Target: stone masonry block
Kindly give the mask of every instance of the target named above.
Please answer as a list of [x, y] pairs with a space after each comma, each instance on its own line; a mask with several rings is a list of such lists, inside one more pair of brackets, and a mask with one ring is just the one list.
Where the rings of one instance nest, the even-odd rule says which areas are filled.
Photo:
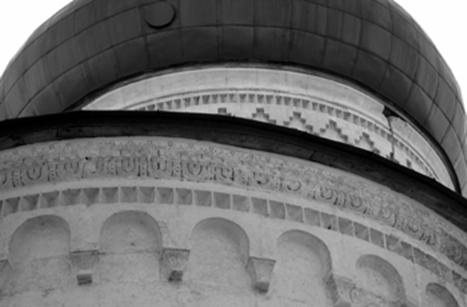
[[83, 190], [83, 201], [86, 205], [90, 205], [94, 204], [99, 203], [100, 199], [99, 201], [100, 190], [97, 188], [86, 188], [84, 189]]
[[392, 235], [385, 235], [386, 245], [387, 249], [394, 252], [404, 257], [412, 262], [414, 261], [413, 256], [412, 246], [409, 244]]
[[175, 188], [176, 194], [177, 204], [184, 205], [190, 205], [193, 203], [193, 199], [192, 192], [190, 189], [185, 189], [177, 188], [176, 190]]
[[245, 196], [241, 195], [233, 195], [233, 209], [239, 211], [248, 212], [250, 208], [249, 198]]
[[465, 294], [467, 294], [467, 279], [464, 278], [459, 274], [455, 271], [452, 271], [452, 277], [454, 285], [461, 291]]
[[138, 201], [142, 203], [154, 203], [155, 197], [155, 188], [153, 187], [139, 187], [138, 190]]
[[400, 239], [392, 235], [385, 235], [386, 239], [387, 250], [394, 251], [398, 248], [399, 243]]
[[271, 217], [281, 219], [285, 219], [285, 207], [283, 203], [275, 201], [269, 201], [269, 202]]
[[450, 269], [445, 265], [441, 263], [438, 263], [438, 269], [441, 277], [443, 281], [452, 283], [452, 277]]
[[363, 240], [368, 241], [369, 241], [369, 230], [367, 226], [358, 223], [354, 223], [354, 232], [356, 237]]
[[118, 201], [118, 188], [116, 187], [107, 187], [102, 189], [102, 194], [103, 202], [106, 203], [117, 203]]
[[264, 216], [268, 216], [267, 200], [266, 199], [252, 198], [252, 202], [253, 212]]
[[214, 198], [215, 206], [218, 208], [225, 209], [229, 209], [230, 207], [230, 194], [224, 193], [214, 193]]
[[297, 222], [303, 222], [303, 211], [302, 207], [289, 204], [286, 204], [287, 219], [290, 220]]
[[433, 257], [427, 254], [426, 254], [419, 249], [418, 248], [414, 248], [414, 257], [415, 263], [420, 265], [424, 267], [429, 270], [436, 275], [439, 275], [438, 268], [437, 260]]
[[384, 237], [383, 233], [375, 229], [371, 228], [370, 229], [370, 242], [383, 248], [385, 247], [384, 238]]
[[19, 200], [21, 200], [17, 197], [13, 197], [15, 198], [10, 198], [4, 201], [2, 211], [3, 209], [2, 215], [5, 216], [12, 214], [17, 212], [19, 208]]
[[352, 221], [344, 218], [340, 218], [340, 216], [338, 220], [339, 226], [339, 231], [343, 234], [349, 235], [352, 236], [354, 235], [353, 226], [353, 225]]
[[196, 190], [195, 193], [195, 201], [196, 205], [201, 206], [210, 207], [212, 204], [212, 195], [210, 191]]
[[59, 205], [59, 192], [57, 191], [53, 191], [55, 192], [52, 192], [41, 194], [40, 201], [40, 208], [51, 208]]
[[62, 201], [64, 206], [73, 205], [75, 205], [81, 203], [81, 189], [70, 189], [62, 191]]
[[29, 211], [37, 209], [39, 201], [39, 195], [35, 194], [37, 195], [29, 195], [22, 197], [20, 203], [20, 207], [21, 211]]
[[330, 230], [337, 231], [337, 226], [338, 228], [337, 221], [337, 217], [333, 215], [330, 215], [325, 213], [321, 213], [321, 218], [322, 224], [321, 226], [326, 229]]
[[137, 196], [137, 188], [135, 187], [121, 187], [120, 190], [120, 198], [121, 202], [126, 203], [133, 203], [137, 202], [138, 197]]
[[320, 226], [320, 212], [312, 209], [306, 208], [304, 209], [305, 221], [306, 223], [313, 226]]
[[395, 252], [398, 253], [400, 255], [413, 262], [413, 247], [409, 244], [403, 241], [400, 242], [400, 248]]
[[168, 188], [162, 187], [161, 188], [157, 188], [159, 203], [162, 204], [173, 204], [174, 202], [174, 193], [172, 188]]

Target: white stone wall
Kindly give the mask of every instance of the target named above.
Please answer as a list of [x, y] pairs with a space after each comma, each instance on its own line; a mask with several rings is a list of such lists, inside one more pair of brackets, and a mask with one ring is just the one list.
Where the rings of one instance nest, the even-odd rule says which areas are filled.
[[[467, 241], [465, 234], [420, 204], [373, 182], [327, 167], [286, 157], [203, 142], [157, 138], [109, 138], [56, 142], [25, 146], [0, 153], [0, 207], [0, 306], [297, 306], [466, 306], [467, 283], [463, 247]], [[158, 156], [149, 165], [142, 159], [146, 155]], [[304, 179], [316, 178], [316, 185]], [[186, 157], [190, 157], [190, 163], [184, 163]], [[376, 200], [373, 191], [381, 196]]]
[[278, 69], [246, 67], [212, 67], [183, 71], [171, 71], [161, 75], [143, 77], [129, 83], [119, 85], [91, 101], [83, 109], [92, 110], [152, 110], [220, 114], [246, 118], [296, 129], [361, 148], [375, 153], [437, 180], [453, 190], [453, 185], [448, 169], [428, 139], [407, 121], [399, 118], [390, 118], [390, 122], [383, 116], [384, 102], [359, 89], [325, 77]]

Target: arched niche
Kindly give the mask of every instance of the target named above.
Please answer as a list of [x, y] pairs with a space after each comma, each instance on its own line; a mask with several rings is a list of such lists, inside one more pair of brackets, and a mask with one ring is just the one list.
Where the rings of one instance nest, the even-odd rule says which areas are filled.
[[61, 218], [56, 216], [46, 215], [32, 218], [24, 222], [14, 233], [11, 238], [9, 246], [9, 260], [12, 265], [23, 263], [36, 259], [47, 258], [68, 254], [70, 246], [70, 229], [67, 222]]
[[318, 238], [308, 233], [301, 231], [295, 230], [287, 232], [280, 236], [277, 242], [277, 261], [273, 275], [273, 284], [272, 291], [276, 292], [283, 306], [318, 306], [323, 307], [332, 306], [331, 296], [327, 284], [332, 272], [331, 258], [330, 253], [325, 243]]
[[459, 306], [456, 300], [452, 294], [444, 287], [436, 283], [429, 283], [426, 288], [425, 295], [426, 302], [423, 306], [432, 307], [457, 307]]
[[162, 247], [161, 233], [157, 222], [148, 213], [137, 211], [123, 211], [115, 214], [109, 217], [104, 223], [101, 230], [100, 239], [100, 250], [102, 254], [99, 266], [99, 275], [102, 281], [116, 281], [121, 280], [139, 282], [157, 280], [159, 275], [159, 258]]
[[356, 265], [357, 269], [357, 286], [369, 294], [366, 295], [365, 301], [372, 301], [372, 297], [382, 298], [389, 302], [406, 302], [406, 296], [402, 278], [396, 269], [388, 262], [379, 256], [373, 255], [364, 255], [359, 258]]
[[191, 243], [191, 250], [187, 273], [187, 278], [197, 283], [202, 283], [217, 286], [223, 286], [241, 289], [249, 288], [251, 285], [251, 280], [247, 272], [246, 268], [249, 252], [249, 241], [245, 232], [241, 227], [234, 223], [225, 219], [219, 218], [209, 218], [198, 223], [194, 228], [190, 239]]
[[51, 215], [40, 216], [29, 219], [16, 229], [11, 238], [9, 245], [9, 262], [12, 268], [7, 288], [12, 291], [24, 291], [29, 289], [46, 288], [54, 288], [54, 286], [63, 285], [70, 281], [68, 254], [70, 250], [70, 229], [68, 223], [60, 217]]

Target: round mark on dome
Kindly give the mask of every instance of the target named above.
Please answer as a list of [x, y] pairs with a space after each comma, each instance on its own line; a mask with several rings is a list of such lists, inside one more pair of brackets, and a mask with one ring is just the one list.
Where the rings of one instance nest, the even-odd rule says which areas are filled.
[[170, 25], [175, 18], [176, 13], [174, 7], [170, 4], [164, 1], [160, 1], [146, 7], [144, 13], [146, 22], [151, 26], [155, 28], [161, 28]]

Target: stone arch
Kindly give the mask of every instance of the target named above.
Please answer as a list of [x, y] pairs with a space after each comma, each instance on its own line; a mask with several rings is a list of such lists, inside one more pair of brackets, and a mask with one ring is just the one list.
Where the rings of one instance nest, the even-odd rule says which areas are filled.
[[425, 292], [426, 302], [423, 306], [432, 307], [457, 307], [459, 306], [456, 300], [452, 294], [444, 287], [436, 283], [429, 283], [426, 288]]
[[100, 241], [100, 251], [107, 254], [116, 253], [128, 253], [140, 251], [150, 251], [155, 252], [160, 250], [162, 246], [161, 233], [157, 221], [151, 216], [145, 212], [139, 211], [125, 211], [118, 212], [110, 216], [104, 223], [101, 230]]
[[187, 272], [187, 278], [196, 282], [241, 289], [249, 288], [251, 284], [251, 280], [246, 269], [249, 253], [249, 239], [246, 233], [240, 226], [233, 222], [222, 218], [208, 218], [198, 223], [193, 229], [190, 240], [192, 246], [190, 256]]
[[159, 275], [159, 258], [162, 247], [161, 233], [158, 224], [154, 218], [145, 212], [139, 211], [124, 211], [115, 213], [106, 220], [101, 228], [99, 244], [102, 255], [99, 265], [99, 275], [102, 280], [119, 280], [140, 282], [157, 280]]
[[357, 270], [357, 287], [362, 290], [358, 292], [360, 297], [354, 297], [353, 301], [364, 301], [367, 303], [374, 303], [375, 300], [383, 300], [389, 302], [406, 302], [406, 297], [405, 290], [402, 278], [396, 269], [388, 262], [379, 256], [373, 255], [363, 255], [358, 260], [356, 264]]
[[10, 274], [11, 280], [8, 289], [14, 291], [22, 291], [30, 289], [45, 288], [52, 288], [56, 285], [62, 285], [70, 281], [71, 276], [69, 270], [68, 258], [70, 250], [70, 229], [69, 225], [63, 218], [53, 215], [44, 215], [35, 217], [27, 220], [17, 228], [13, 234], [9, 243], [9, 261], [12, 269]]
[[318, 238], [308, 233], [297, 230], [293, 230], [285, 233], [280, 236], [277, 242], [277, 262], [274, 270], [272, 291], [277, 292], [281, 305], [292, 306], [332, 306], [332, 295], [328, 285], [332, 272], [332, 268], [330, 252], [325, 243]]

